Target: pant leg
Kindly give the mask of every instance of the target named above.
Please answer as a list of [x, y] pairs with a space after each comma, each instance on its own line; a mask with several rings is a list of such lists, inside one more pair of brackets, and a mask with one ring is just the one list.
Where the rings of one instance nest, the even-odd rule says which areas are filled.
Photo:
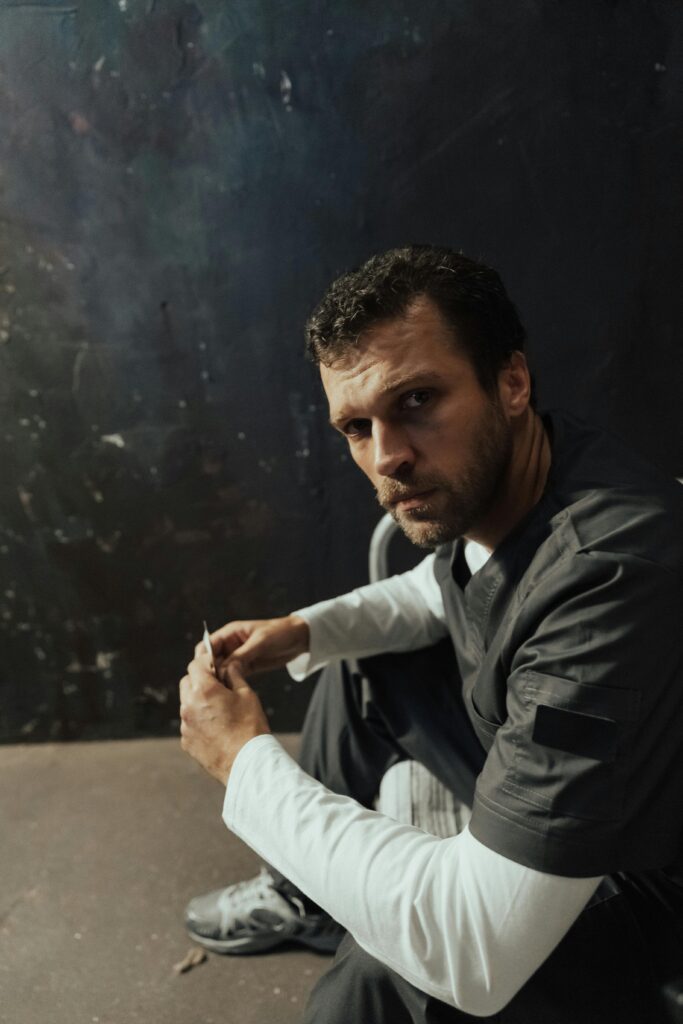
[[559, 946], [506, 1007], [492, 1017], [474, 1017], [425, 994], [361, 949], [347, 934], [329, 971], [319, 980], [310, 997], [302, 1024], [434, 1024], [457, 1024], [485, 1020], [503, 1024], [666, 1024], [670, 1021], [661, 1001], [660, 989], [653, 974], [647, 936], [640, 930], [627, 893], [616, 892], [585, 910]]
[[433, 999], [413, 986], [367, 953], [347, 934], [339, 948], [331, 967], [316, 984], [306, 1008], [302, 1024], [396, 1024], [458, 1024], [483, 1019], [471, 1017], [440, 1001]]
[[484, 763], [485, 753], [473, 730], [463, 702], [462, 687], [450, 639], [445, 639], [431, 647], [399, 654], [386, 654], [361, 660], [356, 672], [348, 662], [335, 663], [323, 670], [310, 704], [304, 725], [299, 763], [306, 772], [336, 792], [352, 797], [369, 807], [378, 792], [382, 777], [393, 764], [407, 758], [419, 761], [462, 801], [471, 805], [475, 781]]
[[621, 888], [617, 880], [604, 898], [590, 902], [565, 937], [532, 977], [501, 1013], [501, 1024], [642, 1024], [668, 1024], [669, 1018], [663, 1003], [658, 966], [658, 956], [650, 938], [640, 925], [630, 891]]

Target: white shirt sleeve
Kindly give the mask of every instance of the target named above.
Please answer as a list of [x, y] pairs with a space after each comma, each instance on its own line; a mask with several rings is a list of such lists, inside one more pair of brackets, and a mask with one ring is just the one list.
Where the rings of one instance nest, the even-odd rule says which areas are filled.
[[571, 878], [549, 875], [517, 864], [481, 844], [468, 831], [449, 839], [440, 839], [366, 809], [348, 797], [336, 795], [304, 773], [272, 735], [261, 735], [246, 743], [236, 758], [227, 787], [222, 816], [227, 826], [351, 932], [362, 948], [420, 989], [474, 1016], [490, 1016], [505, 1006], [562, 939], [599, 884], [601, 878]]
[[440, 588], [434, 575], [434, 554], [430, 554], [412, 570], [356, 589], [338, 597], [320, 602], [296, 612], [308, 622], [310, 631], [310, 650], [288, 663], [287, 668], [293, 679], [300, 680], [334, 659], [346, 657], [365, 657], [380, 653], [412, 650], [433, 644], [448, 633]]

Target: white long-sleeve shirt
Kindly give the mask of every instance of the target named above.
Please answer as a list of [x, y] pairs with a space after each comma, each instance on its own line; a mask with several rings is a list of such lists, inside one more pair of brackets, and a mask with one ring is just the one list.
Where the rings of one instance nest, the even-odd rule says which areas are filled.
[[[304, 773], [272, 736], [258, 736], [245, 745], [236, 758], [227, 787], [223, 812], [225, 824], [344, 926], [367, 952], [422, 990], [470, 1014], [483, 1017], [498, 1012], [526, 982], [564, 936], [602, 879], [553, 876], [521, 865], [482, 845], [468, 830], [451, 839], [439, 839], [365, 808], [350, 798], [333, 793]], [[433, 574], [433, 554], [414, 569], [299, 611], [310, 626], [310, 651], [287, 666], [294, 678], [301, 678], [333, 659], [418, 648], [433, 643], [448, 632], [439, 588]], [[478, 545], [468, 545], [465, 554], [472, 573], [482, 566], [488, 553]]]
[[[448, 634], [441, 592], [433, 571], [435, 555], [431, 554], [410, 571], [360, 587], [348, 593], [297, 611], [308, 623], [310, 632], [309, 651], [288, 663], [287, 669], [294, 679], [301, 680], [334, 659], [352, 656], [358, 658], [386, 652], [408, 651], [432, 644]], [[480, 545], [476, 545], [478, 562], [472, 562], [479, 568], [487, 554]]]

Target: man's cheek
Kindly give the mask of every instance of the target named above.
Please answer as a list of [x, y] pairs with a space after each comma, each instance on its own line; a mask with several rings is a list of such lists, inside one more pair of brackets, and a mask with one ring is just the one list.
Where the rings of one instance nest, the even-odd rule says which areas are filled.
[[373, 470], [374, 462], [372, 449], [372, 445], [368, 444], [355, 443], [349, 443], [349, 453], [353, 461], [358, 467], [371, 481], [376, 487], [377, 483]]

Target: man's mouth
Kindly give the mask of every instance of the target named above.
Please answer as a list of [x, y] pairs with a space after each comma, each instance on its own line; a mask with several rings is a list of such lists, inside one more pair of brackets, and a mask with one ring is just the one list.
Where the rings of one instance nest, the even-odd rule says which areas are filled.
[[430, 489], [422, 492], [416, 492], [410, 495], [404, 496], [390, 502], [394, 509], [404, 511], [417, 507], [424, 503], [424, 500], [434, 493], [434, 489]]

